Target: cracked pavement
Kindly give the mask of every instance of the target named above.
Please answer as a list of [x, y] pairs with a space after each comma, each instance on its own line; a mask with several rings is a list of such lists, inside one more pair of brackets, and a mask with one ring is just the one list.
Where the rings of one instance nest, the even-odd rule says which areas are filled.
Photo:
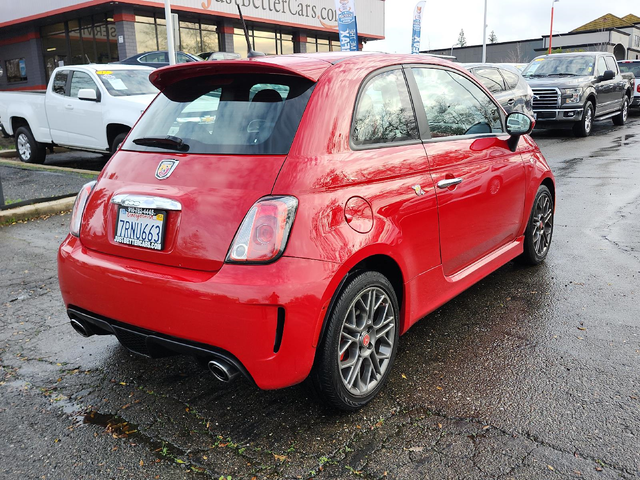
[[536, 132], [535, 136], [557, 177], [556, 229], [547, 262], [534, 269], [508, 264], [418, 323], [402, 339], [388, 385], [370, 405], [355, 414], [336, 413], [316, 404], [303, 385], [277, 391], [261, 391], [242, 380], [225, 387], [188, 357], [149, 360], [129, 353], [112, 337], [81, 338], [69, 326], [57, 285], [56, 250], [68, 230], [69, 214], [0, 228], [0, 430], [4, 445], [0, 452], [0, 477], [61, 479], [146, 478], [247, 478], [543, 479], [550, 478], [622, 479], [640, 478], [640, 294], [640, 175], [640, 117], [635, 116], [624, 129], [597, 123], [592, 138], [573, 139], [568, 132]]

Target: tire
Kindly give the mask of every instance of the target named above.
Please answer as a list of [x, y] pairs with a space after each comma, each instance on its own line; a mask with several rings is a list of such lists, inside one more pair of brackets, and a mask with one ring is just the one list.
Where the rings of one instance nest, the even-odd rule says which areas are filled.
[[554, 209], [553, 198], [548, 188], [544, 185], [540, 185], [535, 198], [525, 233], [524, 246], [524, 251], [518, 258], [521, 263], [532, 265], [538, 265], [545, 259], [549, 250], [553, 232], [554, 218]]
[[612, 118], [614, 125], [622, 126], [626, 123], [628, 116], [629, 102], [629, 98], [626, 94], [623, 99], [622, 108], [620, 113]]
[[348, 411], [354, 411], [364, 406], [375, 397], [387, 381], [396, 355], [399, 336], [399, 309], [396, 294], [388, 279], [378, 272], [366, 271], [353, 277], [339, 293], [334, 306], [327, 319], [327, 326], [324, 338], [319, 347], [309, 381], [314, 392], [321, 401], [337, 409]]
[[40, 164], [44, 163], [46, 155], [46, 147], [42, 144], [36, 141], [28, 126], [20, 126], [15, 132], [15, 141], [16, 151], [20, 160], [25, 163], [29, 163]]
[[579, 122], [574, 125], [573, 130], [574, 134], [578, 137], [586, 137], [591, 134], [594, 115], [594, 108], [593, 103], [590, 101], [585, 104], [583, 113], [582, 118]]
[[115, 154], [119, 147], [126, 137], [126, 135], [129, 133], [127, 132], [119, 134], [114, 138], [114, 139], [111, 145], [111, 155]]

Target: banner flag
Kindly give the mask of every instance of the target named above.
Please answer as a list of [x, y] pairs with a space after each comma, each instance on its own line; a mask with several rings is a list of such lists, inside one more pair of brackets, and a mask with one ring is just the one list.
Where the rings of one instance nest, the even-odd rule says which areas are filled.
[[340, 42], [342, 51], [358, 51], [358, 45], [357, 26], [354, 0], [335, 0]]
[[412, 54], [419, 54], [421, 37], [421, 23], [422, 13], [424, 9], [425, 5], [425, 1], [419, 1], [414, 8], [413, 19], [412, 49]]

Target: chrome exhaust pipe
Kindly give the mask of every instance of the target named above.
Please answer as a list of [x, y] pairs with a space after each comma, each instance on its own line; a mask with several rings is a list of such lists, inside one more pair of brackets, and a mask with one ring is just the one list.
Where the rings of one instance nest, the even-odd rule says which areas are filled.
[[94, 333], [90, 326], [84, 322], [78, 320], [73, 317], [70, 321], [71, 325], [75, 331], [79, 334], [84, 337], [89, 337], [95, 334]]
[[208, 361], [208, 368], [215, 378], [222, 382], [227, 383], [233, 380], [239, 373], [238, 369], [231, 364], [221, 359], [216, 359]]

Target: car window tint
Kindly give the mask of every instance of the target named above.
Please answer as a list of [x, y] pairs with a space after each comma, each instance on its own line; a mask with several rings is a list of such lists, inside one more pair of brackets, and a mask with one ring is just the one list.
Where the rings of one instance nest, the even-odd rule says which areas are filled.
[[604, 57], [600, 57], [598, 58], [597, 67], [597, 76], [602, 76], [607, 69], [606, 63], [605, 62]]
[[417, 122], [410, 102], [407, 88], [403, 73], [399, 69], [382, 73], [367, 82], [359, 97], [352, 129], [352, 142], [356, 145], [364, 145], [399, 142], [418, 138]]
[[192, 58], [185, 54], [181, 52], [177, 52], [177, 63], [185, 63], [194, 61]]
[[609, 56], [605, 56], [605, 61], [607, 66], [607, 70], [611, 70], [612, 71], [616, 74], [618, 73], [617, 64], [613, 57]]
[[66, 84], [68, 79], [69, 71], [58, 71], [55, 76], [52, 88], [53, 92], [60, 95], [65, 95]]
[[166, 53], [162, 52], [156, 52], [158, 53], [153, 53], [141, 56], [139, 59], [140, 62], [147, 63], [155, 63], [168, 62], [167, 58]]
[[314, 86], [313, 82], [299, 77], [289, 76], [248, 74], [240, 74], [232, 76], [222, 76], [198, 77], [177, 82], [161, 92], [131, 132], [122, 148], [137, 151], [166, 151], [153, 146], [135, 144], [134, 139], [172, 136], [180, 138], [188, 148], [188, 153], [243, 155], [282, 155], [288, 153]]
[[500, 72], [504, 78], [507, 84], [507, 88], [510, 90], [516, 88], [519, 82], [519, 76], [516, 74], [507, 70], [500, 70]]
[[481, 68], [479, 69], [474, 69], [473, 73], [488, 90], [493, 93], [498, 93], [505, 90], [505, 86], [502, 77], [497, 69], [493, 68]]
[[98, 91], [97, 86], [88, 74], [83, 72], [75, 71], [72, 77], [70, 89], [70, 96], [74, 98], [78, 98], [78, 93], [80, 89], [91, 89], [95, 91], [97, 97]]
[[443, 69], [427, 68], [412, 68], [426, 113], [432, 137], [443, 137], [459, 135], [487, 133], [499, 133], [503, 132], [502, 122], [498, 107], [480, 88], [469, 79], [457, 73]]

